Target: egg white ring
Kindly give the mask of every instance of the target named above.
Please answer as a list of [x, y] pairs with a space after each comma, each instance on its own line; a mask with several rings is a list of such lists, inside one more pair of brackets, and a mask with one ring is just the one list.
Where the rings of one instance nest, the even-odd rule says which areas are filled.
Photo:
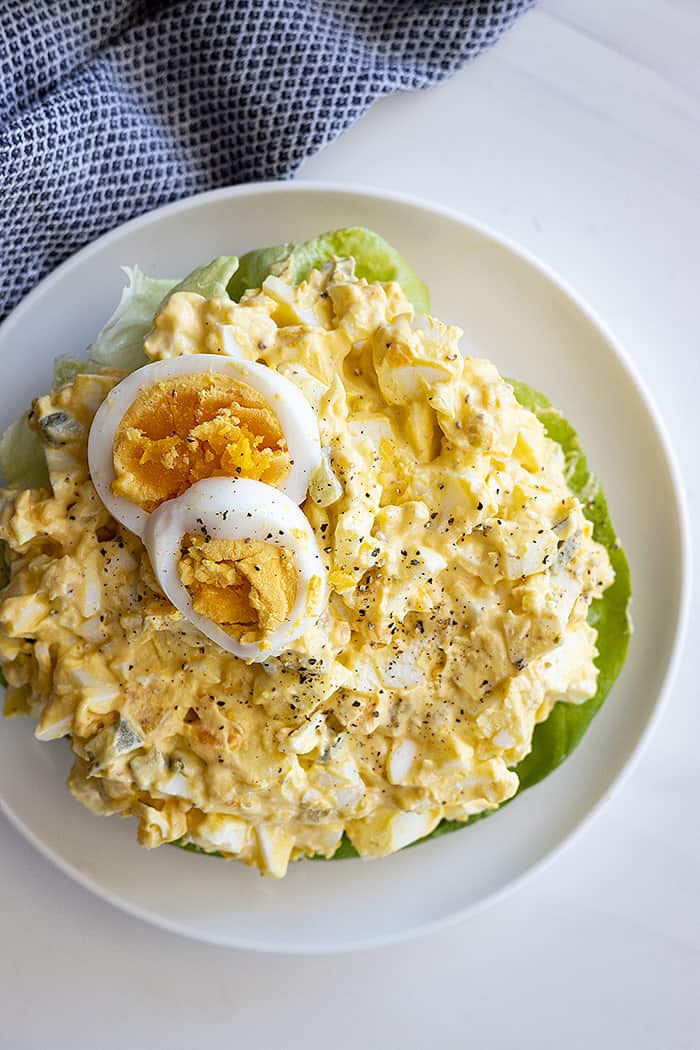
[[[223, 648], [247, 662], [259, 662], [286, 651], [291, 643], [311, 627], [325, 607], [327, 600], [326, 572], [314, 532], [301, 509], [281, 491], [261, 482], [250, 479], [209, 478], [197, 482], [181, 495], [162, 504], [149, 516], [143, 538], [156, 577], [164, 593], [174, 606], [204, 634]], [[297, 595], [287, 621], [266, 637], [263, 643], [238, 641], [209, 618], [194, 611], [189, 592], [182, 582], [178, 571], [182, 538], [187, 533], [203, 533], [203, 527], [212, 538], [227, 540], [252, 539], [274, 544], [292, 551], [297, 571]], [[309, 583], [313, 577], [319, 577], [321, 584], [312, 609], [307, 609]]]
[[150, 363], [132, 372], [110, 391], [95, 415], [88, 438], [88, 459], [90, 474], [100, 499], [112, 515], [138, 536], [142, 536], [149, 513], [128, 499], [112, 493], [111, 486], [115, 479], [113, 449], [117, 431], [124, 416], [141, 392], [164, 380], [188, 374], [219, 373], [246, 384], [261, 394], [278, 419], [286, 440], [290, 461], [290, 470], [277, 489], [297, 504], [302, 503], [306, 497], [311, 474], [321, 461], [321, 448], [316, 414], [296, 385], [266, 365], [219, 355], [193, 354]]

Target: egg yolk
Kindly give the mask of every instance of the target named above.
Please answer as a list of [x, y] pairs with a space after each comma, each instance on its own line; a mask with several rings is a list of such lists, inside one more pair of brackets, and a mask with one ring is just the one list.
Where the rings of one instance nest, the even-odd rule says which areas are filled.
[[278, 419], [262, 396], [250, 386], [223, 374], [200, 373], [164, 380], [141, 392], [124, 415], [117, 430], [113, 447], [114, 476], [112, 491], [151, 512], [162, 502], [181, 494], [198, 480], [211, 477], [245, 477], [275, 485], [285, 477], [290, 465], [285, 438]]
[[288, 618], [295, 602], [297, 590], [297, 573], [293, 555], [290, 550], [263, 541], [251, 540], [223, 540], [204, 535], [189, 533], [183, 537], [178, 568], [181, 581], [188, 591], [195, 611], [213, 621], [241, 642], [256, 642], [283, 624]]

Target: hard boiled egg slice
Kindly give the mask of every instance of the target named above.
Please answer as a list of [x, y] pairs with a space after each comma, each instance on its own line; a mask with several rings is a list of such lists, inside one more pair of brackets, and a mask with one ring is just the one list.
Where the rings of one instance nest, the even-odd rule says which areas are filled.
[[181, 495], [160, 505], [148, 518], [143, 538], [158, 582], [171, 603], [205, 635], [232, 654], [248, 662], [260, 662], [285, 651], [311, 627], [325, 607], [327, 599], [326, 573], [314, 534], [302, 510], [285, 493], [257, 480], [212, 478], [197, 482]]
[[158, 505], [185, 492], [193, 484], [207, 477], [249, 477], [274, 486], [299, 505], [305, 499], [311, 473], [320, 462], [321, 452], [316, 414], [296, 385], [265, 365], [215, 355], [195, 354], [154, 362], [131, 373], [111, 390], [95, 415], [88, 439], [89, 469], [99, 496], [111, 514], [135, 533], [141, 536], [148, 516]]

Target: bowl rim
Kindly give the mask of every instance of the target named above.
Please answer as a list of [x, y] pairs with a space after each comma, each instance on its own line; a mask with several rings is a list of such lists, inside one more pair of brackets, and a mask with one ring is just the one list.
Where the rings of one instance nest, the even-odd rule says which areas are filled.
[[340, 197], [350, 195], [401, 204], [428, 212], [470, 229], [524, 262], [555, 286], [578, 310], [598, 332], [625, 372], [647, 411], [666, 462], [673, 491], [680, 544], [678, 553], [680, 572], [675, 629], [663, 681], [646, 722], [623, 765], [614, 774], [606, 790], [582, 818], [536, 861], [505, 885], [450, 914], [388, 935], [360, 938], [355, 941], [313, 948], [290, 941], [273, 945], [250, 938], [217, 937], [156, 914], [118, 895], [80, 870], [45, 843], [0, 796], [0, 809], [13, 827], [49, 861], [84, 888], [128, 914], [180, 936], [224, 947], [285, 955], [328, 955], [376, 948], [413, 939], [453, 925], [507, 897], [521, 887], [577, 840], [626, 782], [642, 756], [665, 710], [681, 659], [688, 628], [691, 601], [692, 567], [690, 516], [682, 476], [667, 429], [646, 384], [637, 371], [627, 352], [599, 314], [556, 270], [518, 242], [468, 214], [410, 193], [390, 191], [353, 181], [298, 180], [249, 182], [194, 194], [150, 210], [119, 225], [90, 242], [48, 273], [12, 310], [0, 325], [0, 345], [51, 285], [131, 230], [217, 200], [274, 194], [321, 194]]

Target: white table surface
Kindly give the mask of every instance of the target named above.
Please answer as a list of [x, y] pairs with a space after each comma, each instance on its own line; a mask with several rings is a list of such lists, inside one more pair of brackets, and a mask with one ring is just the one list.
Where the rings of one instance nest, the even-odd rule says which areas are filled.
[[[663, 721], [636, 769], [596, 822], [560, 857], [516, 894], [455, 928], [401, 946], [334, 958], [284, 958], [233, 952], [186, 941], [126, 917], [67, 880], [0, 819], [0, 1006], [0, 1049], [64, 1050], [210, 1046], [313, 1047], [318, 1045], [417, 1048], [479, 1046], [492, 1050], [607, 1048], [694, 1050], [700, 1046], [700, 827], [699, 692], [694, 667], [700, 632], [696, 601], [685, 659]], [[407, 191], [456, 207], [519, 241], [554, 266], [599, 310], [630, 351], [666, 418], [685, 478], [692, 514], [697, 518], [700, 368], [700, 0], [543, 0], [495, 49], [436, 90], [387, 99], [303, 169], [305, 177], [352, 181]]]

